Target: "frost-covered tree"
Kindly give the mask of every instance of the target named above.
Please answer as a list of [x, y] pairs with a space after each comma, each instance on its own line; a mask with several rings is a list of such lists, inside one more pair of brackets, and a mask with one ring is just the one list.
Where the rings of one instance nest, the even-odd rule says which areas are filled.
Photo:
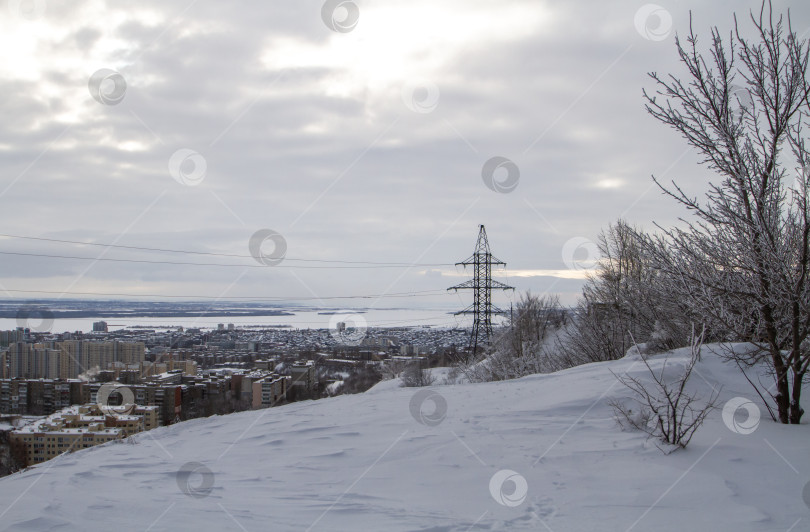
[[733, 338], [753, 341], [762, 348], [756, 353], [737, 356], [740, 366], [767, 363], [774, 379], [773, 387], [759, 390], [763, 398], [769, 394], [776, 406], [774, 417], [783, 423], [799, 424], [803, 412], [800, 403], [803, 380], [810, 361], [810, 245], [810, 210], [807, 197], [810, 162], [804, 131], [810, 111], [810, 84], [808, 80], [808, 41], [798, 37], [787, 18], [774, 13], [769, 1], [749, 17], [755, 30], [752, 38], [745, 36], [735, 16], [734, 30], [724, 37], [715, 26], [706, 52], [699, 49], [697, 36], [691, 26], [685, 42], [676, 38], [677, 51], [687, 74], [684, 79], [650, 73], [658, 88], [654, 93], [644, 92], [648, 113], [675, 130], [702, 156], [702, 162], [719, 175], [702, 201], [689, 195], [676, 183], [658, 186], [693, 214], [684, 227], [665, 230], [647, 246], [655, 266], [664, 273], [668, 283], [666, 290], [691, 305], [709, 327], [727, 330]]
[[559, 362], [548, 348], [552, 343], [551, 338], [565, 325], [568, 314], [560, 305], [558, 296], [552, 295], [536, 296], [527, 291], [516, 303], [508, 324], [499, 331], [492, 345], [483, 358], [459, 365], [459, 369], [471, 382], [494, 381], [518, 378], [530, 374], [543, 373], [560, 369]]
[[419, 361], [414, 361], [406, 366], [400, 377], [403, 387], [417, 387], [430, 386], [434, 384], [436, 380], [429, 368], [423, 368]]
[[651, 265], [644, 246], [646, 235], [621, 219], [600, 233], [597, 243], [601, 258], [589, 276], [576, 309], [576, 317], [564, 335], [559, 338], [557, 351], [566, 367], [596, 361], [612, 360], [623, 357], [635, 341], [645, 342], [656, 350], [663, 350], [686, 345], [689, 334], [690, 320], [685, 309], [678, 299], [669, 297], [659, 291], [659, 287], [666, 285], [662, 273]]

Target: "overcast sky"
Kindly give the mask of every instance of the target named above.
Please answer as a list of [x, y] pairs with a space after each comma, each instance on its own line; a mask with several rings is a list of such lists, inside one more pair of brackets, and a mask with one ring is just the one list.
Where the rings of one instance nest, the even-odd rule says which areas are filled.
[[[444, 294], [446, 287], [465, 281], [467, 273], [451, 265], [473, 253], [479, 224], [486, 225], [493, 253], [509, 266], [496, 277], [524, 291], [560, 293], [567, 304], [576, 301], [598, 232], [619, 217], [646, 228], [674, 223], [684, 213], [653, 186], [652, 173], [701, 194], [709, 176], [679, 137], [644, 113], [642, 88], [652, 88], [646, 72], [679, 72], [673, 38], [687, 30], [690, 10], [705, 45], [711, 24], [730, 31], [733, 11], [746, 15], [759, 1], [690, 2], [489, 0], [332, 1], [313, 0], [218, 2], [9, 0], [0, 4], [0, 234], [235, 255], [231, 257], [143, 251], [0, 237], [0, 252], [151, 261], [219, 263], [228, 267], [79, 260], [4, 254], [0, 259], [0, 282], [7, 298], [38, 297], [18, 290], [45, 290], [50, 297], [74, 297], [80, 292], [224, 297], [265, 296], [315, 297], [423, 292], [419, 297], [345, 301], [343, 305], [467, 305], [471, 294]], [[780, 12], [791, 6], [794, 29], [802, 35], [810, 31], [810, 9], [800, 2], [773, 1]], [[357, 268], [343, 262], [311, 262], [299, 260], [417, 263], [416, 267]], [[496, 295], [496, 302], [508, 306], [510, 296]]]

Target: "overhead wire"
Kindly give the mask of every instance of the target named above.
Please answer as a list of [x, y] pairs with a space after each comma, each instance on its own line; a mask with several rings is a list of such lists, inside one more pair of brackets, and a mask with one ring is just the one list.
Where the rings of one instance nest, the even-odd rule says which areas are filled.
[[[270, 267], [279, 268], [314, 269], [356, 269], [411, 268], [414, 264], [396, 263], [381, 264], [365, 263], [354, 265], [322, 266], [298, 265], [269, 264], [239, 264], [205, 263], [178, 261], [165, 261], [138, 259], [127, 259], [103, 257], [87, 257], [67, 255], [4, 251], [0, 251], [0, 255], [27, 256], [33, 257], [75, 260], [97, 261], [131, 263], [195, 266], [239, 268], [266, 268]], [[287, 259], [278, 258], [279, 261]]]
[[[0, 237], [7, 238], [50, 242], [75, 245], [83, 245], [117, 249], [183, 254], [235, 258], [242, 258], [255, 259], [253, 255], [175, 249], [137, 246], [71, 240], [28, 236], [0, 233]], [[449, 263], [419, 263], [397, 262], [365, 261], [353, 261], [334, 259], [319, 259], [305, 258], [283, 257], [283, 261], [298, 262], [327, 263], [397, 267], [412, 267], [417, 266], [430, 267], [453, 266]], [[188, 264], [213, 265], [205, 263], [180, 263]], [[57, 255], [53, 256], [59, 258], [76, 258]], [[2, 252], [8, 254], [22, 254], [24, 253]], [[84, 258], [88, 260], [97, 260], [93, 258]], [[52, 256], [44, 254], [35, 256]], [[171, 264], [175, 262], [165, 262]]]
[[445, 290], [432, 290], [383, 294], [332, 296], [304, 296], [300, 297], [282, 296], [230, 296], [226, 298], [219, 296], [193, 295], [136, 294], [100, 292], [60, 291], [9, 289], [3, 287], [0, 291], [12, 293], [27, 293], [57, 295], [69, 295], [120, 297], [145, 297], [156, 298], [191, 299], [218, 300], [222, 302], [235, 301], [271, 301], [275, 302], [350, 299], [369, 299], [411, 297], [424, 297], [435, 295], [444, 294]]
[[[0, 255], [24, 256], [70, 260], [98, 261], [143, 264], [159, 264], [189, 266], [254, 268], [347, 269], [364, 269], [414, 267], [447, 267], [458, 266], [451, 263], [422, 263], [363, 261], [351, 261], [334, 259], [312, 259], [280, 257], [279, 261], [328, 264], [330, 265], [234, 264], [161, 260], [131, 259], [104, 257], [90, 257], [45, 253], [37, 253], [17, 251], [0, 251]], [[428, 297], [447, 293], [446, 290], [433, 290], [379, 294], [312, 297], [268, 296], [233, 296], [226, 298], [198, 295], [140, 294], [105, 292], [61, 291], [10, 289], [2, 289], [8, 293], [42, 294], [57, 295], [61, 298], [67, 295], [109, 297], [173, 299], [188, 300], [201, 299], [206, 300], [217, 299], [221, 301], [291, 302], [319, 300], [324, 301], [362, 299], [399, 298]], [[0, 238], [7, 238], [67, 244], [77, 246], [89, 246], [136, 251], [183, 254], [201, 256], [257, 259], [253, 255], [164, 248], [81, 241], [0, 233]], [[458, 316], [453, 316], [453, 319], [458, 326]], [[404, 319], [403, 323], [413, 321]]]

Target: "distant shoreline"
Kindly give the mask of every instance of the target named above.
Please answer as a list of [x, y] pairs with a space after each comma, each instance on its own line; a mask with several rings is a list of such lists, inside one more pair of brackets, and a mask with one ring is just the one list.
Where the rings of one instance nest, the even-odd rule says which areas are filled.
[[[22, 309], [33, 317], [40, 316], [46, 313], [48, 318], [55, 319], [100, 318], [130, 319], [135, 318], [178, 318], [219, 317], [223, 318], [244, 317], [279, 316], [295, 316], [295, 314], [287, 311], [262, 309], [250, 310], [183, 310], [175, 309], [164, 311], [147, 310], [125, 311], [118, 311], [109, 309], [97, 310], [52, 310], [40, 307], [29, 307]], [[21, 310], [0, 310], [0, 318], [14, 319], [20, 317]]]

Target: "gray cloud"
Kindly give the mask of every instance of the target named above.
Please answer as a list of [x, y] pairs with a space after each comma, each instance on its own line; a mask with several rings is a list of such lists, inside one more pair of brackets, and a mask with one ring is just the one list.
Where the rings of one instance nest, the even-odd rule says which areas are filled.
[[[505, 2], [394, 2], [381, 5], [360, 1], [360, 21], [352, 33], [334, 33], [321, 21], [320, 2], [222, 4], [196, 3], [187, 10], [153, 1], [124, 6], [112, 2], [50, 3], [37, 25], [11, 17], [0, 22], [6, 67], [1, 70], [0, 183], [3, 229], [6, 233], [141, 246], [246, 254], [250, 235], [264, 227], [284, 234], [291, 258], [441, 263], [453, 263], [471, 254], [479, 222], [487, 225], [495, 255], [521, 270], [564, 270], [562, 247], [572, 237], [595, 239], [600, 229], [621, 215], [642, 227], [672, 223], [681, 213], [652, 186], [650, 174], [672, 178], [699, 194], [708, 176], [681, 140], [645, 115], [641, 94], [649, 71], [678, 71], [672, 36], [686, 29], [690, 7], [703, 36], [711, 24], [730, 29], [732, 10], [743, 14], [759, 2], [661, 3], [673, 17], [673, 32], [661, 43], [643, 39], [633, 25], [641, 1], [548, 3], [525, 0]], [[175, 294], [298, 296], [441, 290], [458, 278], [424, 272], [437, 269], [292, 269], [293, 260], [278, 268], [248, 269], [98, 262], [83, 274], [88, 262], [4, 256], [0, 266], [3, 286], [20, 289], [129, 291], [146, 287]], [[116, 69], [127, 81], [127, 92], [120, 105], [102, 106], [88, 94], [87, 79], [99, 68]], [[520, 182], [511, 194], [496, 194], [482, 183], [481, 166], [492, 156], [509, 157], [520, 169]], [[198, 186], [185, 187], [169, 173], [169, 159], [179, 149], [191, 149], [203, 156], [208, 171]], [[582, 283], [577, 280], [537, 276], [509, 279], [518, 289], [559, 291], [572, 303]], [[101, 249], [3, 239], [0, 249], [96, 257]], [[433, 83], [440, 93], [432, 112], [414, 113], [402, 99], [403, 86]], [[208, 262], [193, 256], [108, 250], [107, 257]], [[810, 27], [810, 14], [805, 6], [791, 6], [795, 28]], [[455, 296], [428, 298], [428, 302], [456, 304]]]

